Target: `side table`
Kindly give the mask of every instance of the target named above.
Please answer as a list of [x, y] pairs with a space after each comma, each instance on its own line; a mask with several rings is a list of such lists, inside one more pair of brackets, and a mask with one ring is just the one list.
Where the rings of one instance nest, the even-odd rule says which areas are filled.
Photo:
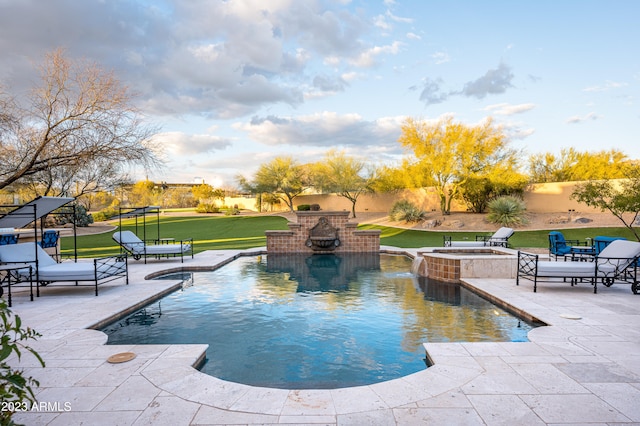
[[12, 276], [11, 272], [24, 269], [29, 269], [30, 295], [30, 300], [33, 301], [34, 300], [33, 293], [33, 268], [32, 264], [28, 263], [5, 263], [0, 265], [0, 272], [3, 271], [5, 272], [5, 276], [0, 279], [0, 296], [4, 295], [3, 294], [3, 289], [2, 287], [5, 281], [7, 282], [8, 298], [8, 306], [11, 307], [12, 306], [11, 285]]

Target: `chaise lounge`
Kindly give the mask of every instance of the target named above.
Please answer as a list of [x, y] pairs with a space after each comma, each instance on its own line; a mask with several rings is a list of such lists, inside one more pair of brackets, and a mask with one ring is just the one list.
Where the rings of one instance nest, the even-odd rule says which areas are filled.
[[539, 261], [539, 255], [518, 251], [518, 267], [516, 281], [518, 286], [521, 278], [532, 280], [534, 284], [533, 292], [537, 292], [537, 284], [541, 279], [560, 278], [565, 282], [569, 279], [573, 287], [578, 281], [587, 280], [594, 286], [594, 293], [597, 293], [597, 284], [600, 279], [605, 286], [610, 286], [615, 282], [623, 282], [630, 283], [633, 294], [638, 294], [640, 287], [638, 280], [636, 263], [640, 257], [640, 242], [617, 240], [612, 242], [590, 261], [570, 261], [566, 262], [546, 261]]
[[476, 235], [475, 241], [452, 241], [452, 236], [443, 236], [445, 247], [480, 247], [493, 246], [508, 247], [508, 239], [514, 234], [514, 230], [512, 228], [502, 227], [491, 236], [481, 235]]
[[190, 254], [193, 259], [193, 239], [177, 241], [169, 241], [165, 244], [156, 244], [148, 245], [135, 234], [131, 231], [118, 231], [113, 234], [112, 238], [120, 245], [123, 250], [127, 252], [136, 260], [144, 259], [145, 265], [147, 257], [154, 257], [158, 258], [163, 257], [180, 256], [182, 264], [184, 261], [184, 254]]
[[95, 287], [95, 295], [98, 296], [98, 285], [123, 277], [128, 286], [128, 269], [126, 254], [122, 255], [99, 258], [78, 262], [70, 261], [58, 263], [38, 244], [31, 242], [4, 246], [0, 246], [0, 262], [9, 264], [24, 263], [33, 265], [33, 275], [28, 267], [14, 271], [18, 280], [23, 281], [37, 282], [37, 296], [39, 296], [39, 287], [55, 282], [74, 282], [76, 286], [80, 286], [79, 282], [88, 282]]

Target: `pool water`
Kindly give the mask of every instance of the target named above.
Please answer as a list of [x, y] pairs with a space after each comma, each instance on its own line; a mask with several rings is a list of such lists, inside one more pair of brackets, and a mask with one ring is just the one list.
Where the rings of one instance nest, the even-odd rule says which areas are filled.
[[183, 288], [104, 328], [110, 344], [165, 344], [208, 343], [207, 360], [200, 371], [226, 380], [257, 386], [292, 389], [313, 389], [345, 387], [370, 384], [400, 377], [427, 368], [422, 342], [527, 341], [527, 332], [533, 327], [457, 284], [430, 282], [409, 273], [412, 260], [404, 256], [359, 254], [355, 255], [274, 255], [240, 258], [215, 271], [172, 275], [163, 278], [186, 278]]

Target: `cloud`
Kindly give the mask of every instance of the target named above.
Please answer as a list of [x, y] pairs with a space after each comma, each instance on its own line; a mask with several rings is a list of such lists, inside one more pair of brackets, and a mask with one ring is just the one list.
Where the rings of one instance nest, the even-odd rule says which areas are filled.
[[235, 123], [234, 128], [244, 131], [253, 140], [269, 145], [316, 146], [320, 147], [337, 146], [347, 147], [352, 146], [385, 146], [394, 149], [398, 149], [397, 140], [401, 132], [402, 117], [387, 117], [372, 121], [367, 121], [357, 114], [339, 114], [327, 111], [319, 113], [294, 117], [279, 117], [275, 116], [253, 117], [249, 123]]
[[439, 65], [440, 64], [446, 63], [450, 61], [450, 59], [449, 55], [445, 52], [437, 52], [431, 55], [433, 59], [435, 64]]
[[366, 67], [370, 67], [376, 64], [377, 57], [383, 54], [390, 54], [394, 55], [399, 52], [400, 48], [403, 44], [400, 42], [396, 41], [391, 44], [383, 46], [375, 46], [367, 50], [362, 52], [358, 57], [351, 60], [350, 63], [356, 66], [365, 68]]
[[[443, 91], [441, 87], [444, 81], [440, 78], [435, 79], [425, 78], [422, 84], [422, 89], [419, 99], [427, 105], [439, 104], [447, 100], [452, 96], [458, 96], [460, 95], [482, 99], [490, 94], [500, 94], [505, 92], [509, 87], [513, 87], [511, 81], [514, 77], [510, 67], [504, 64], [500, 64], [497, 69], [490, 69], [481, 77], [477, 79], [466, 83], [461, 91]], [[437, 53], [433, 55], [437, 58], [445, 59], [445, 55]], [[413, 90], [417, 87], [413, 86], [409, 90]], [[521, 105], [520, 108], [529, 108]], [[521, 111], [515, 111], [510, 113], [523, 112]], [[503, 111], [507, 114], [507, 109]]]
[[481, 100], [489, 94], [500, 94], [505, 92], [508, 88], [513, 87], [511, 83], [514, 76], [510, 67], [502, 63], [495, 69], [491, 69], [483, 76], [473, 81], [466, 83], [462, 91], [462, 94], [469, 97], [475, 97]]
[[161, 146], [165, 148], [167, 154], [174, 155], [181, 155], [204, 154], [214, 151], [226, 149], [232, 145], [231, 140], [217, 136], [208, 134], [196, 134], [192, 135], [179, 132], [166, 132], [155, 135], [155, 139]]
[[511, 115], [523, 113], [532, 110], [537, 106], [535, 104], [529, 103], [514, 105], [509, 104], [505, 103], [490, 105], [484, 108], [485, 111], [490, 111], [496, 115]]
[[599, 119], [602, 118], [602, 117], [593, 112], [591, 112], [583, 116], [575, 116], [569, 117], [566, 121], [566, 123], [571, 124], [576, 124], [581, 123], [587, 121], [594, 121]]
[[152, 114], [192, 114], [218, 118], [226, 118], [252, 114], [266, 105], [281, 103], [296, 107], [304, 101], [304, 87], [313, 87], [315, 75], [336, 81], [345, 68], [333, 68], [334, 64], [359, 64], [364, 67], [373, 66], [382, 54], [396, 54], [400, 45], [376, 46], [366, 42], [367, 36], [375, 28], [372, 22], [345, 2], [318, 2], [314, 0], [245, 1], [169, 0], [162, 2], [141, 2], [133, 0], [107, 1], [60, 1], [39, 3], [17, 1], [3, 2], [0, 18], [0, 53], [3, 58], [0, 75], [17, 93], [25, 91], [34, 79], [33, 63], [39, 63], [45, 52], [64, 45], [70, 58], [88, 57], [107, 69], [115, 69], [120, 79], [140, 93], [142, 105]]
[[422, 86], [423, 88], [419, 98], [421, 102], [422, 100], [427, 105], [439, 104], [447, 100], [449, 96], [449, 94], [442, 91], [441, 89], [442, 79], [432, 80], [426, 78]]
[[598, 86], [593, 86], [583, 89], [584, 92], [601, 92], [624, 87], [626, 87], [629, 85], [626, 83], [622, 83], [610, 81], [606, 81], [604, 85]]

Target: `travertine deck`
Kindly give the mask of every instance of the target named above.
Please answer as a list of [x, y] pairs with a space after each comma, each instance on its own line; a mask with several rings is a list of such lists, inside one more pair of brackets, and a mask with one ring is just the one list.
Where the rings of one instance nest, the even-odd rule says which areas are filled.
[[[32, 357], [24, 356], [20, 365], [41, 382], [37, 394], [43, 410], [16, 415], [14, 420], [30, 425], [142, 425], [261, 424], [398, 425], [435, 424], [449, 425], [640, 424], [640, 296], [633, 296], [628, 286], [615, 285], [594, 295], [588, 283], [573, 288], [564, 283], [540, 284], [535, 294], [527, 281], [517, 288], [513, 279], [471, 279], [472, 285], [551, 325], [533, 330], [528, 343], [442, 343], [425, 345], [435, 365], [421, 372], [396, 380], [361, 387], [330, 390], [290, 390], [258, 388], [227, 382], [202, 374], [190, 366], [206, 351], [206, 345], [107, 346], [105, 334], [87, 328], [175, 284], [169, 281], [146, 281], [142, 278], [157, 270], [181, 268], [178, 261], [152, 261], [146, 265], [130, 262], [130, 286], [114, 283], [103, 286], [96, 298], [91, 288], [44, 288], [40, 298], [30, 303], [24, 293], [14, 293], [14, 310], [26, 324], [44, 335], [32, 345], [43, 356], [48, 366], [40, 369]], [[185, 266], [210, 267], [232, 259], [238, 251], [205, 252], [185, 262]], [[122, 364], [110, 364], [105, 361], [113, 353], [135, 351], [137, 358]], [[564, 318], [567, 314], [582, 317], [578, 320]]]

